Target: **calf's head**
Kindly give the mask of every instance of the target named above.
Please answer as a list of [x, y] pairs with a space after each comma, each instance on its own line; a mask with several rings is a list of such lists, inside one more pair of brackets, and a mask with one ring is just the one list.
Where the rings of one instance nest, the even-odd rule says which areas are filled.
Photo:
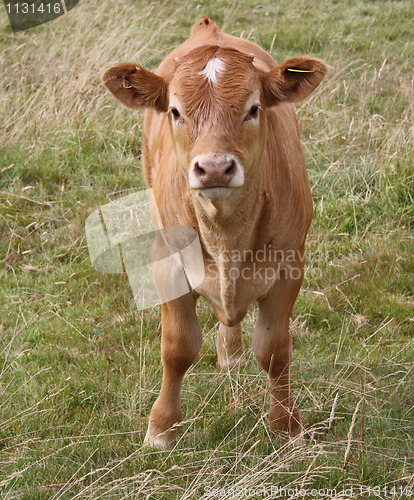
[[172, 142], [179, 162], [185, 174], [189, 187], [197, 193], [212, 200], [225, 198], [259, 174], [267, 137], [267, 110], [283, 101], [300, 101], [309, 95], [318, 85], [326, 73], [326, 65], [317, 59], [306, 57], [291, 58], [270, 71], [264, 71], [254, 66], [254, 57], [233, 49], [214, 46], [203, 46], [176, 60], [174, 71], [163, 77], [150, 72], [138, 65], [127, 63], [119, 64], [108, 69], [103, 75], [103, 84], [125, 105], [134, 109], [152, 108], [161, 113], [167, 113]]

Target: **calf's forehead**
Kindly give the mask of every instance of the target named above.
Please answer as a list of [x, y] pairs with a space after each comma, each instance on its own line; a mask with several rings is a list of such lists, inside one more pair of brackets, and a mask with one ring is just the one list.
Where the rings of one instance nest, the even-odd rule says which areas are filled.
[[253, 65], [253, 57], [232, 49], [225, 49], [213, 46], [208, 46], [197, 49], [178, 61], [178, 65], [170, 83], [170, 101], [179, 101], [184, 108], [185, 112], [190, 116], [214, 112], [215, 108], [225, 109], [231, 114], [243, 112], [247, 99], [258, 90], [260, 84], [257, 72]]

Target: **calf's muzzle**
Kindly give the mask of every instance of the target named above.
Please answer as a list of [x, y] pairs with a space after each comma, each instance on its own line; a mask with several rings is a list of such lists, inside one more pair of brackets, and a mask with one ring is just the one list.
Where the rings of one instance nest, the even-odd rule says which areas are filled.
[[208, 158], [195, 162], [194, 167], [194, 175], [199, 180], [203, 187], [207, 188], [216, 187], [228, 187], [228, 186], [236, 173], [236, 163], [234, 159], [227, 159], [217, 158]]
[[226, 154], [216, 153], [207, 155], [199, 155], [194, 158], [190, 164], [189, 177], [189, 184], [192, 189], [200, 190], [205, 194], [211, 194], [213, 189], [217, 195], [219, 188], [224, 188], [228, 195], [232, 188], [242, 186], [244, 182], [244, 170], [237, 156]]

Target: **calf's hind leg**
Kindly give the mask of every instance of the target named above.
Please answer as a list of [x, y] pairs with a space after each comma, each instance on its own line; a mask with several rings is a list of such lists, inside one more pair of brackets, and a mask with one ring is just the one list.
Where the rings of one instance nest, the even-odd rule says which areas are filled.
[[170, 447], [175, 444], [179, 426], [174, 426], [182, 421], [182, 413], [180, 399], [182, 381], [185, 373], [195, 360], [200, 350], [202, 341], [201, 330], [196, 316], [195, 309], [196, 300], [190, 293], [173, 301], [161, 305], [162, 329], [161, 349], [163, 369], [163, 379], [159, 396], [152, 408], [149, 421], [145, 442], [156, 447]]
[[218, 364], [221, 370], [226, 370], [243, 361], [244, 357], [243, 332], [241, 323], [231, 327], [226, 326], [222, 323], [220, 323], [219, 330], [216, 341]]

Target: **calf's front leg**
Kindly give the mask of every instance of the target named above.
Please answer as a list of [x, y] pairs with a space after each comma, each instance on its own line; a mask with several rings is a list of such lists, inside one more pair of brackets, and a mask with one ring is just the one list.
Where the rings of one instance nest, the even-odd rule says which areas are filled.
[[297, 269], [291, 274], [289, 270], [281, 269], [279, 277], [272, 286], [265, 298], [259, 302], [259, 315], [257, 324], [254, 331], [252, 345], [254, 354], [259, 364], [268, 374], [270, 385], [270, 396], [269, 423], [271, 430], [277, 433], [287, 433], [290, 437], [294, 437], [302, 433], [301, 416], [299, 409], [296, 405], [291, 393], [290, 384], [291, 338], [289, 326], [294, 304], [303, 280], [303, 264], [298, 264], [302, 270], [300, 278], [296, 280], [289, 275], [293, 274], [297, 277]]
[[144, 442], [156, 447], [170, 447], [174, 446], [179, 428], [178, 424], [182, 421], [182, 415], [180, 397], [182, 381], [185, 373], [195, 360], [200, 350], [202, 342], [201, 330], [195, 312], [196, 298], [191, 294], [187, 294], [173, 301], [161, 305], [162, 333], [161, 350], [163, 369], [163, 377], [161, 389], [159, 396], [152, 408], [149, 420], [148, 428]]

